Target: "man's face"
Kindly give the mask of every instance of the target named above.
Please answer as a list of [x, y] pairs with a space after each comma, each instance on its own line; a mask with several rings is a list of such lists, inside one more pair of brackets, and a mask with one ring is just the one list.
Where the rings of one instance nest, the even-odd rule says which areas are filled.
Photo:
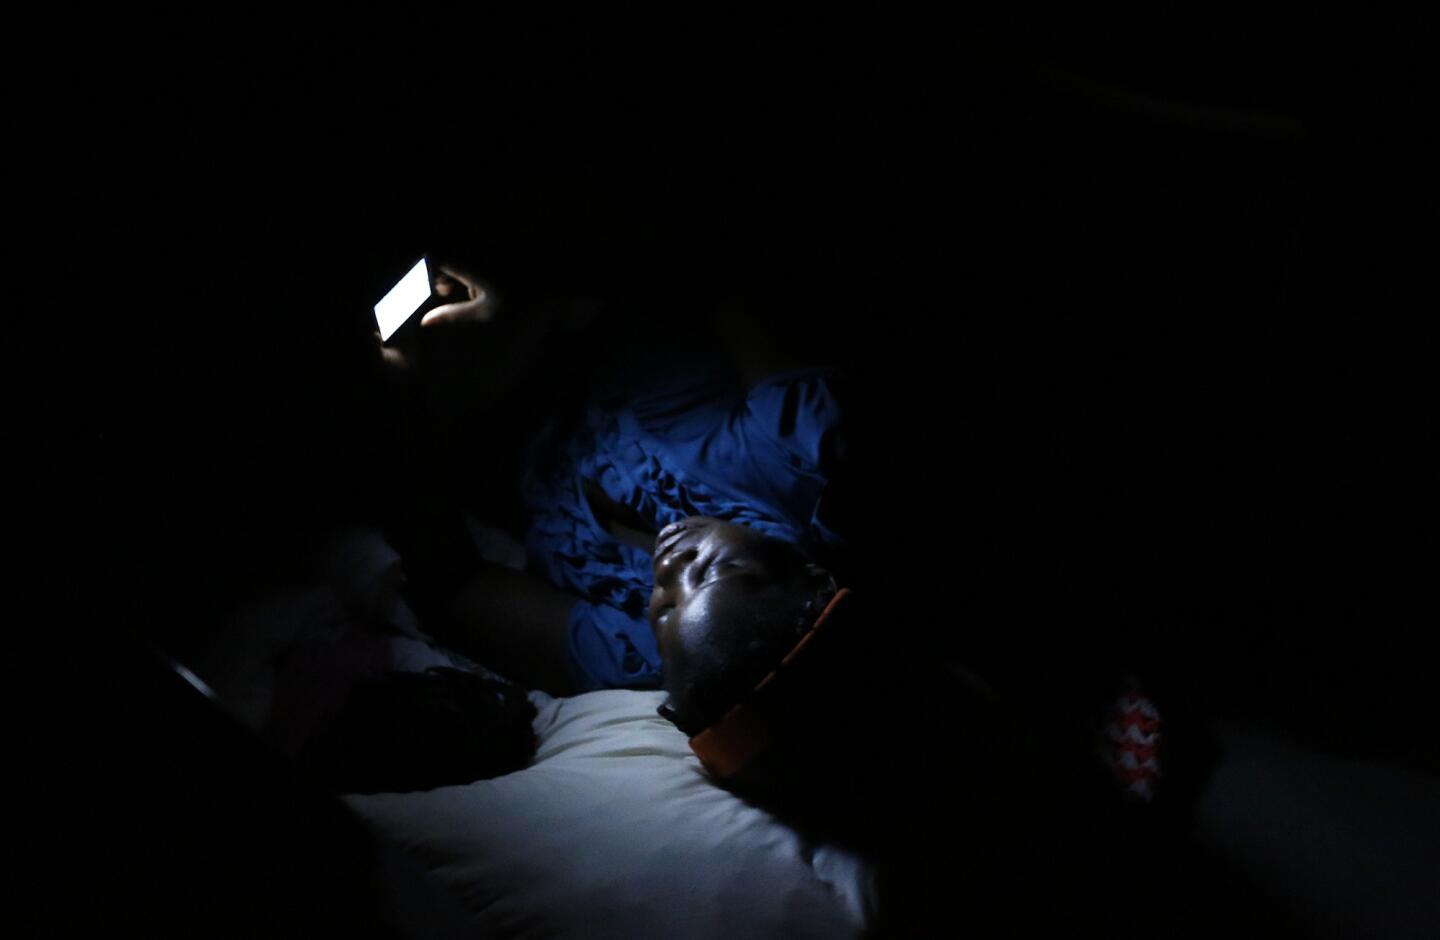
[[654, 588], [648, 615], [665, 667], [665, 687], [679, 716], [671, 718], [681, 727], [718, 716], [704, 714], [706, 704], [692, 701], [691, 689], [708, 675], [721, 671], [755, 641], [782, 646], [795, 641], [800, 634], [768, 637], [775, 629], [766, 625], [777, 611], [788, 611], [796, 606], [796, 589], [804, 586], [793, 557], [787, 557], [788, 547], [747, 528], [707, 517], [690, 517], [663, 529], [657, 537], [654, 555]]

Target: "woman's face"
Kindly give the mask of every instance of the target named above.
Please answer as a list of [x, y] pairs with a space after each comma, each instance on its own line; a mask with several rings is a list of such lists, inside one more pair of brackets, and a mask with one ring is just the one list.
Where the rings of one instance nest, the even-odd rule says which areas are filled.
[[775, 614], [796, 608], [798, 593], [810, 587], [811, 571], [796, 559], [791, 548], [748, 528], [707, 517], [690, 517], [663, 529], [657, 537], [654, 554], [654, 584], [648, 615], [664, 665], [665, 687], [679, 716], [671, 718], [681, 727], [718, 716], [705, 715], [703, 704], [691, 702], [689, 692], [710, 675], [723, 671], [757, 644], [779, 648], [776, 660], [799, 636], [800, 630], [782, 619], [781, 626], [791, 630], [784, 636], [776, 635]]

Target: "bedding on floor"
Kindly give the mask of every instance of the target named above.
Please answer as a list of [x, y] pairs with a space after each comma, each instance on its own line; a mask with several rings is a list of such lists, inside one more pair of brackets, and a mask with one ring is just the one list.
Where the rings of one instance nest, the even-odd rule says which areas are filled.
[[531, 936], [840, 937], [859, 935], [874, 913], [874, 879], [870, 868], [855, 855], [832, 846], [808, 844], [791, 829], [714, 784], [705, 776], [684, 735], [654, 712], [664, 693], [609, 690], [558, 699], [534, 691], [539, 750], [531, 767], [501, 777], [419, 793], [348, 796], [345, 801], [382, 834], [399, 845], [460, 897], [484, 933]]
[[[538, 750], [530, 765], [502, 776], [427, 791], [344, 796], [344, 801], [372, 827], [462, 901], [479, 935], [566, 937], [840, 937], [860, 935], [875, 915], [875, 876], [870, 866], [848, 850], [807, 841], [791, 828], [711, 782], [690, 749], [685, 735], [656, 713], [662, 692], [606, 690], [561, 699], [531, 690]], [[343, 698], [344, 684], [381, 669], [422, 671], [438, 664], [494, 674], [435, 643], [424, 633], [396, 589], [399, 557], [376, 533], [359, 530], [339, 534], [326, 547], [314, 582], [266, 592], [237, 605], [206, 648], [183, 657], [245, 724], [293, 753], [295, 737]]]

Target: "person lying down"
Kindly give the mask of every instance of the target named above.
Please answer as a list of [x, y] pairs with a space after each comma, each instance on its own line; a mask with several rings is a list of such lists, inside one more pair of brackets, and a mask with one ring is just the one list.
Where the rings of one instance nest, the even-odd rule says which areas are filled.
[[[291, 729], [288, 750], [303, 753], [339, 789], [419, 788], [524, 766], [518, 741], [525, 711], [497, 682], [564, 696], [597, 689], [674, 689], [666, 716], [683, 729], [695, 729], [739, 684], [752, 683], [810, 626], [838, 587], [830, 569], [843, 560], [847, 539], [839, 532], [835, 478], [846, 449], [843, 370], [776, 355], [772, 343], [738, 335], [763, 318], [732, 299], [698, 322], [615, 314], [586, 328], [572, 371], [583, 376], [579, 407], [542, 413], [521, 439], [517, 464], [465, 481], [464, 489], [489, 495], [482, 508], [436, 484], [450, 478], [442, 437], [489, 433], [488, 426], [437, 426], [433, 404], [461, 397], [434, 368], [436, 348], [454, 352], [462, 323], [485, 330], [511, 323], [522, 331], [542, 319], [513, 296], [500, 308], [494, 292], [464, 271], [446, 264], [437, 291], [465, 299], [428, 314], [421, 332], [429, 347], [382, 350], [403, 447], [412, 457], [413, 479], [399, 490], [431, 499], [405, 508], [388, 534], [405, 559], [406, 598], [440, 648], [495, 672], [482, 678], [463, 676], [451, 661], [393, 649], [415, 638], [372, 640], [370, 652], [347, 654], [368, 664], [346, 706], [302, 736]], [[524, 548], [497, 556], [476, 542], [465, 515], [498, 506], [519, 508], [504, 534]], [[462, 758], [454, 743], [490, 739], [503, 759]], [[396, 676], [382, 666], [392, 655], [433, 667]], [[454, 773], [438, 773], [418, 749], [453, 755]], [[379, 770], [390, 763], [413, 769], [409, 781]]]
[[[844, 494], [837, 487], [848, 454], [845, 372], [778, 352], [765, 334], [766, 306], [743, 297], [719, 302], [701, 326], [670, 315], [631, 319], [612, 313], [580, 325], [569, 360], [536, 353], [544, 381], [567, 370], [583, 377], [579, 407], [538, 420], [520, 451], [519, 471], [461, 485], [491, 493], [490, 506], [519, 507], [510, 535], [524, 544], [521, 562], [502, 562], [476, 549], [457, 499], [412, 508], [392, 532], [410, 578], [406, 596], [438, 643], [494, 671], [522, 687], [564, 696], [604, 688], [665, 689], [663, 715], [692, 737], [699, 737], [778, 665], [849, 582]], [[895, 631], [918, 637], [916, 630], [852, 615], [847, 633], [867, 637], [859, 666], [828, 670], [870, 690], [867, 695], [832, 694], [825, 707], [833, 712], [860, 700], [875, 706], [840, 720], [810, 722], [809, 743], [823, 739], [822, 730], [877, 720], [897, 702], [914, 716], [956, 715], [948, 723], [1001, 739], [1004, 712], [974, 676], [915, 655], [896, 658]], [[486, 717], [475, 712], [515, 699], [448, 672], [449, 659], [429, 678], [387, 676], [373, 665], [349, 719], [362, 727], [337, 726], [335, 741], [370, 739], [367, 760], [381, 763], [379, 740], [450, 753], [449, 741], [477, 739], [466, 729], [523, 724], [519, 704]], [[428, 314], [420, 334], [436, 348], [449, 348], [459, 323], [487, 331], [508, 322], [555, 333], [517, 299], [507, 311], [490, 288], [465, 271], [447, 264], [436, 291], [463, 299]], [[412, 363], [401, 370], [422, 393], [395, 402], [403, 438], [419, 454], [434, 452], [435, 437], [475, 432], [455, 424], [440, 429], [423, 419], [427, 403], [452, 401], [458, 394]], [[421, 458], [403, 492], [439, 496], [448, 475]], [[523, 746], [506, 761], [474, 765], [491, 774], [524, 764]], [[472, 770], [409, 780], [410, 788], [455, 782]], [[334, 741], [315, 750], [332, 769], [347, 749]], [[392, 370], [404, 357], [388, 349], [380, 359]], [[336, 770], [331, 779], [372, 786]], [[386, 715], [390, 728], [364, 732]], [[412, 755], [396, 764], [428, 767]]]
[[[284, 660], [274, 719], [266, 734], [337, 793], [403, 792], [484, 779], [524, 767], [534, 754], [533, 707], [523, 687], [419, 633], [399, 633], [380, 624], [362, 624], [336, 641], [297, 645]], [[739, 525], [705, 517], [689, 517], [662, 530], [655, 546], [653, 591], [646, 615], [657, 642], [666, 697], [658, 712], [689, 735], [699, 734], [744, 698], [809, 633], [841, 592], [833, 575], [784, 542]]]
[[[657, 641], [663, 675], [658, 713], [676, 726], [712, 782], [800, 831], [810, 843], [853, 848], [876, 862], [883, 910], [918, 910], [911, 898], [954, 900], [962, 885], [968, 897], [967, 917], [974, 923], [983, 888], [1020, 869], [1032, 885], [1034, 846], [1057, 820], [1093, 819], [1099, 804], [1085, 805], [1075, 797], [1075, 769], [1062, 754], [1046, 752], [978, 678], [917, 661], [892, 669], [880, 652], [873, 604], [789, 544], [741, 525], [707, 517], [685, 517], [658, 533], [652, 564], [654, 584], [646, 614]], [[400, 792], [467, 783], [525, 768], [535, 752], [534, 710], [523, 689], [449, 651], [418, 639], [373, 633], [345, 643], [345, 656], [372, 670], [352, 691], [348, 706], [300, 747], [301, 762], [339, 793]], [[925, 846], [964, 846], [939, 863], [930, 861]], [[408, 671], [375, 673], [378, 664], [404, 666]], [[1045, 851], [1044, 864], [1058, 866], [1060, 857]]]
[[[542, 425], [526, 449], [522, 473], [499, 496], [522, 509], [521, 551], [487, 552], [447, 531], [397, 535], [410, 577], [407, 597], [436, 641], [371, 636], [351, 658], [365, 664], [343, 704], [289, 739], [290, 750], [325, 784], [344, 793], [402, 792], [470, 782], [526, 768], [536, 751], [530, 688], [565, 697], [599, 689], [661, 689], [658, 713], [683, 733], [710, 780], [817, 840], [854, 847], [879, 863], [882, 896], [953, 900], [962, 884], [972, 914], [986, 904], [1005, 925], [1023, 900], [990, 889], [1003, 883], [1031, 884], [1041, 871], [1079, 891], [1076, 872], [1101, 870], [1083, 847], [1117, 838], [1107, 827], [1124, 794], [1147, 800], [1155, 783], [1158, 713], [1134, 685], [1116, 689], [1118, 713], [1055, 715], [1038, 728], [1029, 713], [965, 668], [925, 656], [922, 625], [885, 622], [879, 605], [847, 576], [832, 478], [845, 448], [838, 397], [827, 369], [795, 368], [762, 374], [682, 361], [640, 383], [597, 380], [579, 414]], [[926, 845], [964, 845], [941, 865], [929, 865]], [[601, 350], [593, 357], [624, 372], [626, 357]], [[425, 518], [459, 521], [457, 507]]]

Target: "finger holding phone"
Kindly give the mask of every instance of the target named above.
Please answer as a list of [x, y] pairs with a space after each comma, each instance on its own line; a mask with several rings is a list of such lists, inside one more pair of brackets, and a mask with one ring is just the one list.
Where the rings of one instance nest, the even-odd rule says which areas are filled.
[[603, 302], [576, 296], [562, 289], [526, 293], [516, 304], [501, 301], [491, 286], [460, 265], [422, 257], [375, 307], [380, 352], [391, 380], [401, 391], [422, 392], [429, 410], [452, 417], [469, 410], [497, 405], [522, 382], [544, 370], [556, 354], [556, 348], [589, 329], [607, 307]]
[[434, 285], [434, 294], [442, 299], [455, 298], [450, 302], [430, 309], [421, 319], [421, 328], [446, 324], [467, 322], [481, 323], [490, 321], [494, 316], [497, 305], [493, 294], [472, 275], [453, 265], [439, 265]]
[[382, 354], [387, 365], [403, 369], [414, 368], [417, 359], [420, 329], [462, 323], [483, 323], [492, 320], [498, 305], [494, 294], [472, 274], [453, 264], [438, 264], [427, 256], [417, 261], [373, 307]]
[[452, 350], [458, 323], [486, 323], [495, 317], [496, 299], [471, 273], [453, 265], [436, 264], [428, 257], [421, 257], [374, 306], [376, 343], [389, 393], [385, 407], [395, 438], [399, 475], [386, 493], [393, 506], [394, 538], [405, 556], [407, 571], [431, 579], [469, 566], [471, 549], [460, 506], [450, 486], [456, 423], [466, 407], [477, 376], [456, 368], [470, 350]]

